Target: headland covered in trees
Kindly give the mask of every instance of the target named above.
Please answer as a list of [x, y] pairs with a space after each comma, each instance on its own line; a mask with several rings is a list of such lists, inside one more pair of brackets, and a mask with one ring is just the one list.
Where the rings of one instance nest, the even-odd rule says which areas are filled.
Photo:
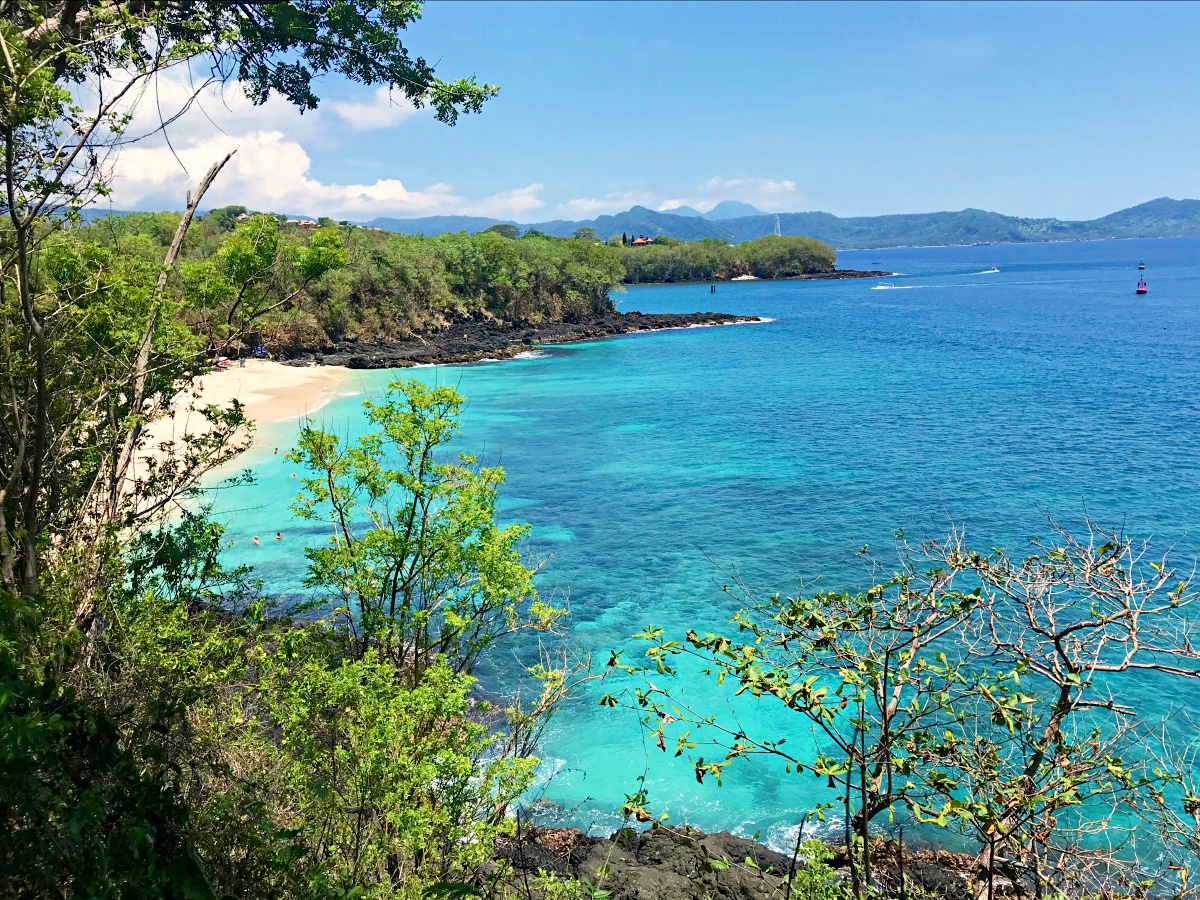
[[[565, 240], [533, 232], [518, 236], [501, 226], [475, 234], [402, 235], [330, 221], [296, 222], [274, 214], [249, 214], [241, 207], [225, 207], [194, 219], [180, 253], [180, 277], [189, 297], [180, 314], [216, 354], [238, 355], [259, 345], [278, 358], [369, 368], [508, 357], [539, 344], [586, 340], [644, 330], [755, 321], [754, 317], [708, 312], [648, 315], [617, 311], [609, 294], [627, 284], [785, 278], [835, 278], [885, 275], [836, 270], [836, 252], [824, 243], [806, 238], [770, 236], [734, 246], [711, 238], [693, 244], [660, 237], [636, 246], [600, 241], [585, 231]], [[166, 252], [180, 219], [176, 212], [128, 213], [101, 218], [72, 231], [71, 240], [151, 267]]]

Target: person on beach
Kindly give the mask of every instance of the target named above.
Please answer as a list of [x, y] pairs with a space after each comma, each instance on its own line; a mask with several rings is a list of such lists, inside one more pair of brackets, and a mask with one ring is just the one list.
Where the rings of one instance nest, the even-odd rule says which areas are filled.
[[275, 448], [274, 453], [274, 455], [278, 455], [278, 448]]

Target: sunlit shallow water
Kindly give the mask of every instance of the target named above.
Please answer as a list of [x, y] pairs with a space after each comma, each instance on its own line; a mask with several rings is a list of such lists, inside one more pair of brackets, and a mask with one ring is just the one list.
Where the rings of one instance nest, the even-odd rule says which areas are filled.
[[[887, 290], [874, 280], [723, 283], [712, 296], [707, 285], [646, 286], [616, 296], [622, 308], [651, 312], [720, 311], [770, 317], [766, 324], [659, 332], [546, 350], [509, 362], [354, 374], [350, 389], [375, 397], [394, 376], [453, 385], [468, 398], [461, 445], [508, 471], [502, 514], [534, 525], [530, 553], [548, 557], [540, 588], [570, 598], [572, 643], [603, 664], [611, 648], [640, 653], [630, 635], [652, 622], [674, 634], [723, 627], [732, 609], [719, 588], [733, 570], [760, 593], [787, 592], [818, 576], [827, 587], [866, 585], [868, 575], [856, 551], [866, 543], [886, 561], [896, 530], [939, 534], [956, 522], [982, 547], [1015, 546], [1045, 529], [1046, 513], [1075, 524], [1085, 514], [1172, 547], [1186, 570], [1197, 556], [1200, 517], [1200, 238], [845, 252], [841, 267], [895, 271]], [[548, 817], [601, 832], [618, 824], [620, 803], [644, 775], [655, 810], [702, 828], [728, 828], [786, 844], [799, 815], [825, 797], [818, 782], [761, 762], [732, 769], [723, 787], [697, 785], [690, 766], [647, 746], [632, 714], [596, 705], [610, 685], [592, 685], [554, 721], [544, 745]], [[251, 562], [271, 592], [300, 592], [303, 543], [323, 540], [323, 531], [292, 520], [287, 508], [298, 487], [282, 451], [296, 438], [295, 422], [266, 426], [259, 447], [240, 462], [256, 471], [257, 484], [216, 492], [217, 511], [228, 523], [229, 562]], [[794, 749], [812, 748], [813, 736], [798, 722], [752, 701], [731, 709], [726, 694], [693, 674], [680, 679], [686, 698], [710, 712], [740, 716], [743, 726], [787, 734]], [[483, 689], [502, 695], [528, 647], [493, 654], [481, 671]], [[1159, 715], [1194, 703], [1148, 680], [1127, 686], [1128, 695]], [[316, 418], [350, 435], [363, 428], [359, 397], [347, 397], [321, 409]], [[1146, 259], [1150, 294], [1135, 297], [1139, 258]], [[250, 541], [283, 530], [284, 541]]]

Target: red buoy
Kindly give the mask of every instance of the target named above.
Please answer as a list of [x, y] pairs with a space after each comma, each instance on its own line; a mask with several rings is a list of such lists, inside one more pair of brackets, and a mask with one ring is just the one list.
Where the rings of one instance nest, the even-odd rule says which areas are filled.
[[1142, 295], [1148, 293], [1148, 289], [1147, 284], [1144, 278], [1140, 278], [1138, 284], [1136, 291], [1136, 294]]

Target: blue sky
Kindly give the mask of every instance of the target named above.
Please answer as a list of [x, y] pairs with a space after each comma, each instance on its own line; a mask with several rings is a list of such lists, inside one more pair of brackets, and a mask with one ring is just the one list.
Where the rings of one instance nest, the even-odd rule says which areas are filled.
[[[334, 80], [325, 83], [323, 109], [302, 117], [274, 102], [262, 110], [242, 109], [237, 96], [208, 108], [244, 158], [217, 200], [363, 218], [463, 212], [535, 220], [588, 217], [642, 203], [659, 209], [684, 202], [705, 209], [721, 199], [742, 199], [771, 211], [818, 210], [855, 215], [979, 207], [1016, 215], [1091, 218], [1159, 196], [1200, 198], [1200, 4], [1083, 4], [483, 3], [435, 2], [409, 32], [409, 45], [448, 77], [472, 73], [502, 88], [481, 114], [448, 129], [427, 114], [396, 107], [382, 94]], [[189, 180], [162, 157], [163, 148], [150, 147], [121, 168], [133, 206], [163, 205]], [[190, 171], [217, 151], [208, 121], [183, 124], [181, 155]]]

